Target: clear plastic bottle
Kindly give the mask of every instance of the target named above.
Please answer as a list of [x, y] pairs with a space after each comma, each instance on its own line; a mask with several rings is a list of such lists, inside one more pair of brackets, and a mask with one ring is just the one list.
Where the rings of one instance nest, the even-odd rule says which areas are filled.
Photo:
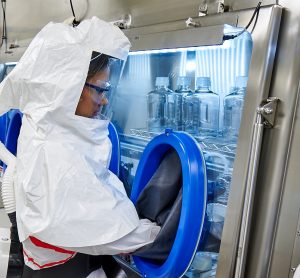
[[169, 78], [167, 77], [156, 77], [156, 86], [155, 90], [148, 93], [147, 96], [148, 118], [147, 124], [148, 126], [148, 131], [153, 132], [160, 132], [164, 130], [166, 123], [166, 113], [167, 101], [166, 103], [167, 96], [172, 92], [168, 89], [169, 83]]
[[[177, 84], [177, 88], [173, 94], [172, 97], [174, 109], [173, 107], [170, 111], [174, 111], [174, 129], [180, 131], [184, 130], [184, 116], [186, 113], [185, 109], [187, 108], [183, 106], [183, 101], [186, 96], [192, 93], [191, 89], [190, 88], [191, 82], [191, 78], [190, 77], [180, 76], [182, 77], [178, 77]], [[171, 103], [170, 101], [170, 105], [171, 107]]]
[[195, 125], [195, 114], [196, 112], [195, 110], [199, 104], [195, 103], [194, 95], [195, 93], [194, 92], [190, 92], [184, 97], [183, 102], [183, 120], [184, 130], [189, 133], [194, 135], [197, 133], [197, 129]]
[[236, 140], [238, 136], [243, 109], [245, 95], [247, 83], [247, 76], [237, 76], [236, 79], [236, 86], [231, 89], [231, 93], [224, 98], [224, 135], [230, 139]]
[[174, 93], [172, 90], [168, 89], [165, 93], [166, 99], [165, 118], [165, 128], [170, 128], [175, 130], [176, 129], [175, 112], [175, 98]]
[[211, 82], [210, 77], [198, 77], [196, 80], [196, 88], [195, 92], [190, 94], [186, 96], [184, 103], [186, 113], [185, 116], [185, 130], [193, 134], [203, 136], [215, 136], [218, 134], [219, 124], [219, 95], [218, 95], [210, 90]]

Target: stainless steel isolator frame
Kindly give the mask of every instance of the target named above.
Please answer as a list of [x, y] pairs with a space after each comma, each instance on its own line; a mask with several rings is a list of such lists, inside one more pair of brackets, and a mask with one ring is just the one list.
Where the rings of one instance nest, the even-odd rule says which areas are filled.
[[234, 278], [240, 278], [244, 277], [246, 261], [247, 252], [249, 241], [252, 214], [254, 199], [256, 184], [260, 156], [262, 143], [263, 135], [264, 128], [271, 128], [274, 126], [275, 116], [278, 100], [278, 98], [268, 98], [267, 100], [263, 101], [261, 105], [257, 108], [256, 113], [256, 121], [254, 125], [251, 148], [250, 159], [249, 157], [248, 167], [246, 187], [244, 199], [244, 203], [239, 238], [235, 272]]

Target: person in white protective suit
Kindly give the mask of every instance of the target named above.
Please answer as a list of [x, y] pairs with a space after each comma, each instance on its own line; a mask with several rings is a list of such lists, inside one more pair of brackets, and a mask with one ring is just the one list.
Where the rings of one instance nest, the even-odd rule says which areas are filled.
[[[132, 252], [141, 247], [154, 241], [160, 227], [146, 219], [139, 219], [134, 206], [127, 196], [122, 183], [108, 168], [111, 152], [111, 143], [108, 137], [108, 120], [101, 116], [102, 105], [108, 104], [104, 92], [113, 93], [129, 51], [130, 43], [121, 30], [109, 23], [104, 22], [95, 17], [84, 21], [74, 28], [65, 24], [48, 23], [36, 36], [15, 68], [0, 85], [0, 115], [13, 108], [20, 109], [23, 114], [22, 125], [18, 141], [18, 149], [14, 179], [14, 187], [16, 199], [16, 212], [19, 237], [22, 243], [26, 267], [41, 273], [48, 271], [50, 278], [65, 265], [74, 264], [68, 269], [75, 269], [74, 263], [78, 257], [77, 252], [94, 255], [109, 255]], [[57, 277], [84, 277], [70, 273]], [[47, 275], [37, 276], [30, 275], [26, 277], [48, 277]], [[59, 269], [51, 274], [50, 269]]]

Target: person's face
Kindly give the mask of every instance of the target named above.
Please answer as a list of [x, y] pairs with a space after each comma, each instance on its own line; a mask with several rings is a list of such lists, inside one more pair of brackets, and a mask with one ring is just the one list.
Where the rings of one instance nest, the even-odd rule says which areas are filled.
[[[90, 87], [85, 85], [81, 94], [81, 95], [75, 114], [81, 116], [91, 118], [97, 115], [98, 113], [104, 105], [108, 104], [108, 100], [105, 96], [104, 92], [100, 93], [96, 91], [96, 90]], [[98, 72], [92, 77], [87, 80], [87, 83], [97, 86], [97, 81], [103, 81], [105, 82], [109, 80], [109, 68], [105, 69], [105, 70]]]

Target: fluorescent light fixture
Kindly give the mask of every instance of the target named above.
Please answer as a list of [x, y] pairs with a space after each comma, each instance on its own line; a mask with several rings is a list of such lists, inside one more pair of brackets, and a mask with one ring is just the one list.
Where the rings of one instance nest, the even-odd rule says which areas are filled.
[[[229, 40], [225, 40], [221, 45], [201, 46], [195, 47], [191, 47], [173, 48], [167, 49], [147, 50], [133, 51], [128, 54], [131, 55], [138, 55], [155, 54], [172, 53], [190, 51], [201, 51], [219, 49], [227, 49], [231, 47], [232, 47], [231, 41]], [[224, 27], [224, 35], [232, 35], [240, 33], [240, 32], [244, 29], [240, 27], [236, 27], [225, 24]], [[245, 33], [247, 33], [251, 37], [249, 33], [246, 30]]]
[[4, 64], [7, 66], [14, 66], [18, 63], [16, 62], [8, 62]]
[[230, 48], [231, 45], [229, 41], [225, 41], [224, 44], [220, 45], [204, 46], [195, 47], [181, 48], [167, 49], [149, 50], [133, 51], [128, 54], [130, 55], [139, 55], [154, 54], [173, 53], [177, 53], [191, 51], [201, 51], [219, 49]]

